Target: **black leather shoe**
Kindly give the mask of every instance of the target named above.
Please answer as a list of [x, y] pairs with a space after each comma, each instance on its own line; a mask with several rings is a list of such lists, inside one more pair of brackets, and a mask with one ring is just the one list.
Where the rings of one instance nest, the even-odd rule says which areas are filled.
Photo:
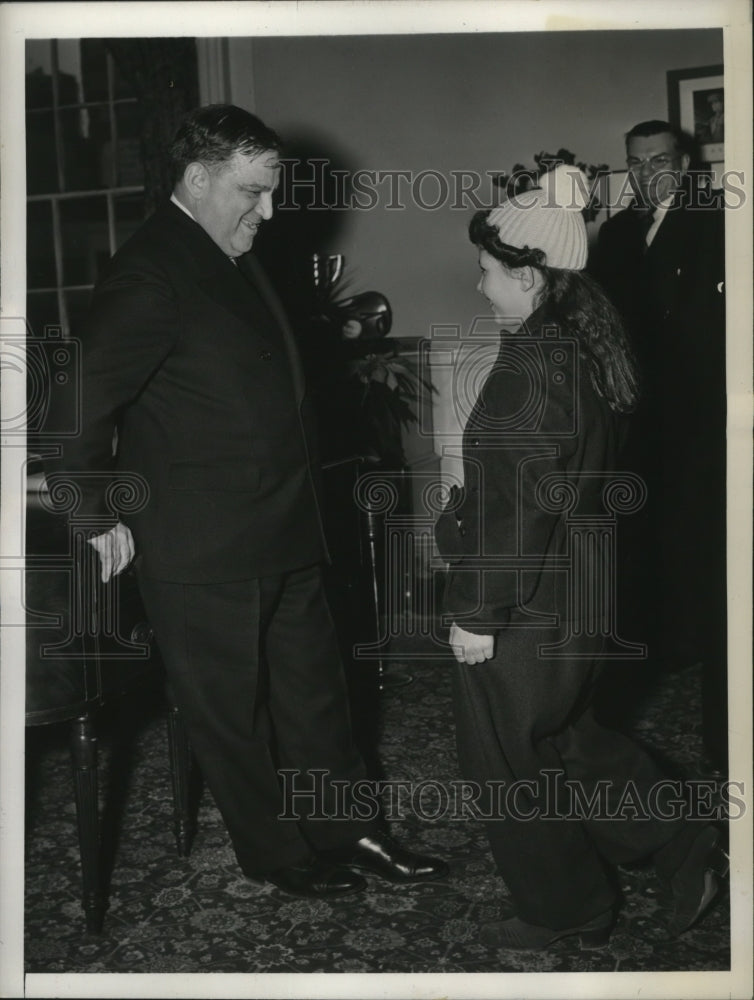
[[678, 935], [686, 931], [699, 919], [718, 893], [721, 879], [728, 873], [729, 863], [727, 856], [720, 846], [720, 833], [714, 826], [704, 826], [692, 843], [684, 860], [669, 881], [674, 907], [668, 928], [673, 936]]
[[480, 941], [489, 948], [504, 948], [516, 950], [543, 950], [557, 941], [567, 937], [579, 936], [581, 949], [595, 949], [607, 945], [614, 923], [614, 912], [610, 910], [581, 925], [569, 928], [557, 930], [527, 923], [515, 916], [507, 919], [490, 923], [481, 928]]
[[280, 868], [266, 875], [267, 880], [286, 892], [296, 896], [312, 898], [327, 898], [360, 892], [366, 888], [366, 880], [344, 869], [316, 858], [299, 865], [293, 865]]
[[322, 852], [321, 856], [331, 863], [344, 867], [353, 872], [375, 875], [396, 883], [413, 883], [446, 877], [449, 870], [447, 865], [444, 861], [413, 853], [403, 848], [386, 833], [377, 833], [363, 838], [345, 847]]

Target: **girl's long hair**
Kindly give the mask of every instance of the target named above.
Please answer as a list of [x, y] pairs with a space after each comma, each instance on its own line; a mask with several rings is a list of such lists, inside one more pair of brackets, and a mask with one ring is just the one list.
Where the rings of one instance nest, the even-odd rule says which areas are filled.
[[616, 413], [629, 413], [635, 408], [639, 396], [637, 366], [621, 318], [598, 284], [582, 271], [547, 267], [545, 252], [535, 248], [516, 248], [501, 242], [496, 228], [487, 223], [487, 211], [481, 210], [473, 216], [469, 228], [471, 242], [510, 269], [530, 266], [542, 275], [545, 282], [537, 305], [546, 305], [549, 316], [567, 335], [574, 336], [579, 346], [579, 355], [586, 364], [593, 387]]

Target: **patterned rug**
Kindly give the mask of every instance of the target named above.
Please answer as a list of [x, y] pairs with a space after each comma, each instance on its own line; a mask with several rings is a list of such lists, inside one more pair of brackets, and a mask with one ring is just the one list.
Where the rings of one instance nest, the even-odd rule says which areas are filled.
[[[165, 721], [159, 696], [102, 713], [100, 753], [102, 788], [110, 787], [109, 823], [119, 834], [109, 847], [113, 860], [108, 911], [102, 936], [88, 938], [83, 929], [76, 834], [66, 728], [56, 726], [27, 731], [26, 969], [30, 972], [420, 973], [726, 970], [730, 963], [728, 898], [722, 895], [700, 925], [673, 941], [665, 932], [669, 904], [651, 867], [620, 868], [618, 872], [625, 903], [608, 947], [597, 951], [581, 951], [577, 939], [564, 940], [542, 955], [484, 948], [479, 939], [480, 926], [505, 912], [506, 889], [495, 873], [482, 828], [476, 821], [453, 819], [431, 804], [433, 791], [457, 778], [447, 662], [423, 660], [388, 664], [387, 676], [408, 670], [414, 681], [366, 699], [372, 724], [356, 730], [376, 738], [376, 752], [385, 778], [416, 783], [429, 780], [421, 819], [409, 812], [392, 827], [404, 843], [448, 859], [452, 874], [444, 881], [408, 889], [372, 879], [366, 893], [334, 903], [293, 899], [270, 885], [257, 884], [241, 876], [217, 810], [206, 791], [199, 805], [198, 830], [189, 859], [178, 859], [174, 848]], [[700, 676], [696, 668], [657, 677], [634, 722], [634, 734], [648, 748], [685, 775], [708, 778], [713, 772], [703, 753], [699, 731]]]

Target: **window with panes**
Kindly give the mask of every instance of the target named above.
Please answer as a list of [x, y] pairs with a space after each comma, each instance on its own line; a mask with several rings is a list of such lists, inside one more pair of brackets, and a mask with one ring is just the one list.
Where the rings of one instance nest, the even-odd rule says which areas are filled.
[[74, 332], [102, 266], [144, 218], [144, 179], [140, 151], [138, 101], [101, 39], [48, 39], [26, 41], [27, 249], [27, 317], [35, 336], [42, 336], [46, 327], [59, 327], [65, 335]]

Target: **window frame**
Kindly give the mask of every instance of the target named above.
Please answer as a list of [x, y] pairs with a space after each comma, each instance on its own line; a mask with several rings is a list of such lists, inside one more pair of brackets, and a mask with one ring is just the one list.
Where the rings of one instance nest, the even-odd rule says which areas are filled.
[[[111, 257], [118, 247], [115, 210], [115, 200], [122, 195], [145, 194], [145, 184], [117, 185], [117, 157], [118, 129], [116, 109], [121, 106], [138, 104], [138, 97], [115, 97], [115, 66], [112, 54], [106, 51], [107, 93], [106, 99], [63, 104], [60, 100], [60, 64], [57, 38], [43, 40], [49, 45], [52, 104], [25, 109], [25, 120], [35, 113], [52, 113], [54, 154], [56, 165], [58, 191], [31, 194], [26, 197], [27, 206], [35, 203], [50, 204], [51, 213], [56, 285], [32, 287], [27, 284], [27, 304], [31, 296], [56, 293], [58, 317], [54, 326], [62, 328], [64, 338], [70, 335], [70, 325], [66, 293], [71, 292], [91, 291], [95, 283], [73, 284], [64, 282], [63, 254], [63, 231], [60, 207], [62, 202], [73, 199], [106, 198], [108, 248]], [[114, 151], [109, 167], [111, 172], [109, 177], [104, 177], [105, 184], [100, 188], [67, 189], [66, 182], [64, 148], [61, 113], [76, 109], [80, 112], [90, 108], [106, 106], [112, 147]], [[74, 39], [80, 45], [83, 39]]]

